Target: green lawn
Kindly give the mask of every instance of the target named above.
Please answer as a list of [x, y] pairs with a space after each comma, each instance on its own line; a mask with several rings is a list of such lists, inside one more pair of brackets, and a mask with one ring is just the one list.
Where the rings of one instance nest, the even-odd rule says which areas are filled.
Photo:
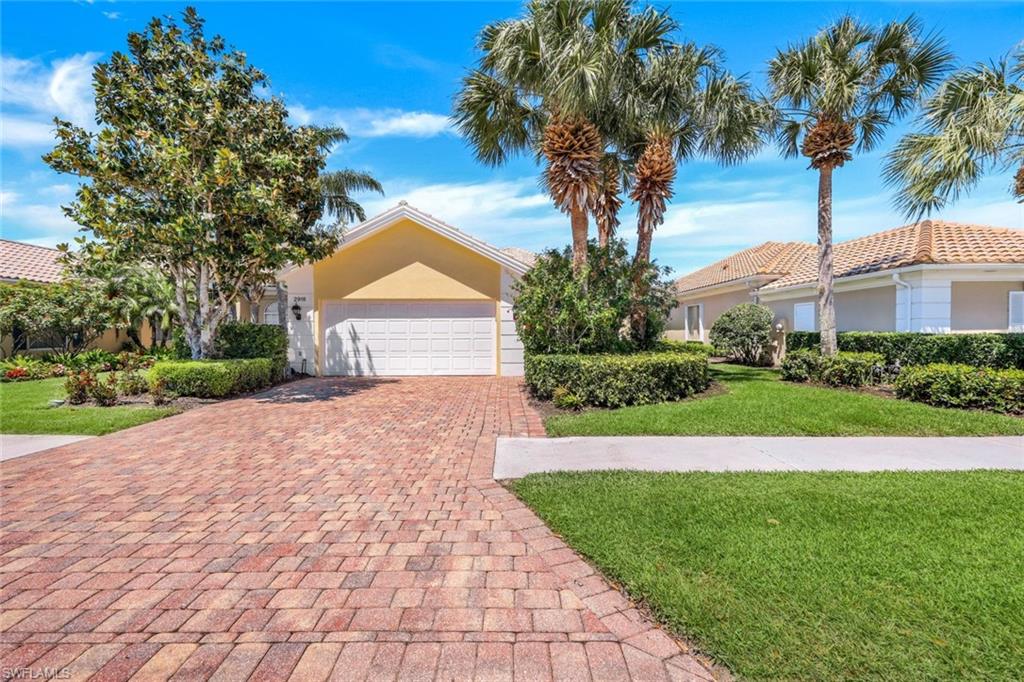
[[176, 409], [168, 407], [132, 406], [99, 407], [93, 406], [50, 408], [47, 401], [64, 397], [63, 378], [35, 381], [0, 383], [0, 433], [9, 434], [101, 435], [158, 419], [176, 413]]
[[663, 474], [616, 472], [535, 474], [513, 483], [511, 488], [566, 540], [656, 613], [667, 625], [746, 679], [920, 679], [1024, 680], [1024, 473], [990, 472], [946, 473], [725, 473]]
[[548, 434], [554, 436], [686, 435], [840, 436], [857, 435], [957, 436], [1024, 434], [1024, 419], [988, 413], [940, 408], [847, 390], [823, 388], [781, 381], [774, 370], [718, 364], [712, 366], [712, 375], [724, 391], [684, 401], [626, 408], [554, 415], [545, 420]]

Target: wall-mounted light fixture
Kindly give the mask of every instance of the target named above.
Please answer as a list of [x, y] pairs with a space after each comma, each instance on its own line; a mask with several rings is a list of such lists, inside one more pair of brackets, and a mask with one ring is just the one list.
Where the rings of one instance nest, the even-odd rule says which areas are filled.
[[297, 302], [291, 306], [291, 310], [296, 320], [301, 320], [302, 318], [301, 312], [302, 312], [301, 306]]

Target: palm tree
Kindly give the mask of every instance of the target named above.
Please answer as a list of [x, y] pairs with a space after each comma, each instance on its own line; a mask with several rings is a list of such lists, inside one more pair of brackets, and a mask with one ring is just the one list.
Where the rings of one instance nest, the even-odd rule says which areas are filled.
[[[701, 47], [689, 43], [651, 54], [638, 73], [636, 83], [626, 94], [627, 109], [635, 124], [632, 141], [626, 144], [634, 158], [630, 197], [638, 204], [637, 245], [634, 259], [638, 285], [643, 281], [642, 274], [649, 263], [654, 230], [663, 223], [668, 201], [672, 196], [678, 163], [700, 157], [731, 165], [750, 157], [760, 149], [773, 124], [774, 111], [768, 102], [753, 95], [748, 83], [731, 75], [722, 68], [720, 51], [714, 47]], [[632, 316], [633, 334], [642, 336], [646, 318], [646, 311], [637, 309]]]
[[879, 144], [885, 129], [913, 109], [921, 97], [940, 82], [953, 58], [942, 40], [934, 35], [923, 35], [920, 22], [912, 17], [904, 21], [888, 23], [877, 30], [846, 15], [806, 41], [779, 51], [769, 64], [769, 82], [774, 100], [780, 108], [779, 142], [787, 158], [801, 154], [810, 159], [810, 167], [818, 171], [818, 309], [822, 354], [834, 355], [837, 349], [833, 286], [832, 221], [832, 172], [853, 158], [852, 149], [865, 153]]
[[924, 105], [921, 123], [924, 131], [907, 134], [888, 156], [885, 171], [886, 181], [898, 187], [895, 205], [910, 217], [918, 217], [944, 207], [975, 186], [987, 169], [1007, 170], [1017, 168], [1011, 193], [1020, 201], [1024, 201], [1024, 48], [1018, 47], [1014, 55], [990, 64], [978, 64], [954, 72]]
[[607, 142], [615, 137], [618, 119], [614, 103], [626, 65], [650, 50], [664, 46], [675, 24], [667, 15], [648, 9], [633, 14], [630, 0], [535, 0], [527, 5], [525, 17], [493, 23], [482, 31], [480, 43], [483, 54], [478, 66], [465, 77], [455, 105], [454, 120], [483, 163], [497, 166], [520, 153], [532, 151], [546, 163], [542, 179], [556, 206], [571, 217], [574, 272], [581, 273], [586, 264], [590, 212], [598, 210], [606, 239], [617, 215], [615, 177], [603, 170]]

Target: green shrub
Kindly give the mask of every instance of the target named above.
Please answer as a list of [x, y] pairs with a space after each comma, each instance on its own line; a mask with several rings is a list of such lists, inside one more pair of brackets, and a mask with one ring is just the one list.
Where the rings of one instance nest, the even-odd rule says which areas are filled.
[[76, 369], [87, 369], [98, 372], [103, 371], [107, 371], [117, 366], [117, 356], [107, 351], [100, 349], [90, 349], [73, 356], [71, 362], [65, 364]]
[[146, 379], [137, 371], [133, 369], [126, 369], [121, 374], [117, 386], [118, 392], [123, 395], [132, 396], [143, 394], [148, 391], [148, 385]]
[[88, 387], [89, 395], [98, 405], [107, 407], [116, 405], [118, 400], [118, 378], [117, 374], [112, 372], [103, 379], [98, 378]]
[[577, 398], [582, 405], [613, 407], [664, 402], [683, 398], [706, 389], [710, 382], [706, 356], [671, 352], [648, 352], [631, 354], [569, 355], [547, 355], [527, 354], [525, 362], [525, 380], [532, 394], [539, 399], [551, 400], [558, 388]]
[[833, 386], [839, 386], [860, 387], [865, 385], [878, 383], [885, 366], [885, 359], [882, 354], [865, 352], [841, 352], [832, 357], [823, 358], [820, 370], [820, 379], [823, 383]]
[[938, 406], [981, 409], [1012, 414], [1024, 414], [1024, 370], [1014, 369], [998, 369], [939, 363], [905, 368], [895, 380], [896, 393], [898, 397]]
[[[854, 352], [876, 352], [884, 355], [887, 364], [904, 366], [940, 363], [961, 364], [981, 367], [1012, 368], [1024, 369], [1024, 333], [931, 334], [902, 332], [842, 332], [837, 335], [839, 350]], [[817, 332], [789, 332], [786, 342], [787, 350], [818, 348], [820, 336]]]
[[708, 344], [698, 341], [687, 341], [667, 339], [660, 339], [655, 345], [652, 350], [659, 352], [671, 352], [700, 354], [708, 356], [714, 353], [714, 347]]
[[787, 352], [781, 363], [781, 378], [786, 381], [797, 382], [803, 382], [815, 380], [819, 377], [822, 357], [818, 351], [807, 349], [800, 349]]
[[219, 398], [260, 389], [271, 385], [279, 378], [274, 361], [268, 358], [186, 361], [158, 361], [148, 372], [150, 391], [161, 380], [163, 390], [172, 392], [177, 395], [210, 398]]
[[282, 375], [287, 365], [288, 338], [285, 330], [281, 326], [238, 322], [231, 322], [220, 325], [215, 345], [217, 355], [225, 359], [242, 359], [267, 358], [273, 361], [276, 372]]
[[580, 397], [568, 391], [565, 387], [559, 386], [554, 389], [552, 396], [552, 402], [554, 406], [560, 409], [577, 410], [583, 407], [583, 402]]
[[588, 267], [583, 277], [573, 275], [571, 249], [548, 251], [540, 256], [535, 264], [515, 285], [516, 297], [513, 310], [517, 331], [527, 353], [543, 354], [594, 353], [621, 352], [651, 348], [664, 331], [669, 312], [675, 304], [673, 284], [666, 278], [667, 270], [647, 264], [641, 278], [646, 293], [640, 303], [647, 311], [647, 325], [638, 338], [631, 338], [627, 322], [633, 303], [634, 265], [623, 243], [615, 240], [606, 250], [590, 243]]
[[752, 365], [766, 364], [770, 359], [773, 313], [768, 307], [752, 303], [741, 303], [725, 311], [712, 325], [709, 335], [712, 345], [731, 358], [743, 364]]
[[91, 388], [97, 381], [95, 374], [88, 370], [79, 370], [71, 373], [65, 378], [64, 387], [66, 394], [66, 399], [69, 404], [75, 405], [84, 403], [89, 399]]
[[824, 357], [817, 351], [805, 349], [788, 352], [782, 362], [781, 375], [784, 380], [797, 382], [818, 381], [833, 386], [861, 387], [865, 385], [878, 383], [885, 375], [886, 366], [884, 355], [877, 353], [841, 352], [831, 357]]

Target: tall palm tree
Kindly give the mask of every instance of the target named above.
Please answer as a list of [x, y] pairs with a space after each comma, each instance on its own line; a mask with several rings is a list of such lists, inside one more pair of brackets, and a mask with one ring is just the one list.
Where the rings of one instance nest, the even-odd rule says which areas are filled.
[[[715, 47], [701, 47], [688, 43], [649, 55], [625, 96], [628, 112], [634, 122], [633, 138], [626, 146], [634, 156], [630, 197], [637, 203], [637, 246], [634, 259], [638, 286], [644, 281], [641, 274], [649, 263], [654, 230], [663, 223], [668, 201], [673, 194], [678, 164], [696, 158], [712, 159], [724, 165], [732, 165], [750, 157], [760, 149], [773, 124], [774, 110], [767, 101], [754, 95], [748, 83], [729, 74], [722, 66], [721, 52]], [[642, 335], [647, 313], [637, 307], [632, 317], [633, 333]]]
[[499, 165], [518, 153], [532, 151], [545, 162], [543, 181], [556, 206], [571, 217], [574, 271], [579, 274], [586, 265], [590, 211], [600, 210], [605, 229], [616, 220], [617, 207], [607, 199], [616, 192], [612, 176], [601, 171], [608, 141], [615, 137], [618, 119], [613, 103], [627, 58], [638, 59], [647, 51], [664, 46], [676, 24], [666, 15], [648, 8], [634, 14], [630, 0], [532, 0], [522, 18], [497, 22], [484, 28], [479, 42], [483, 53], [478, 66], [465, 77], [455, 103], [454, 120], [483, 163]]
[[818, 171], [818, 310], [822, 354], [834, 355], [837, 349], [833, 283], [832, 216], [832, 172], [853, 158], [853, 151], [866, 152], [878, 145], [886, 128], [911, 111], [923, 96], [940, 82], [953, 58], [940, 37], [923, 34], [920, 22], [913, 17], [875, 29], [847, 15], [804, 42], [779, 51], [769, 63], [769, 82], [774, 100], [780, 108], [779, 142], [787, 158], [801, 154], [810, 160], [810, 167]]
[[925, 103], [920, 123], [923, 130], [906, 135], [888, 156], [885, 171], [886, 181], [898, 187], [895, 205], [910, 217], [918, 217], [944, 207], [975, 186], [987, 169], [1017, 169], [1011, 191], [1018, 201], [1024, 201], [1024, 47], [1018, 47], [1013, 55], [990, 64], [978, 64], [954, 72]]

